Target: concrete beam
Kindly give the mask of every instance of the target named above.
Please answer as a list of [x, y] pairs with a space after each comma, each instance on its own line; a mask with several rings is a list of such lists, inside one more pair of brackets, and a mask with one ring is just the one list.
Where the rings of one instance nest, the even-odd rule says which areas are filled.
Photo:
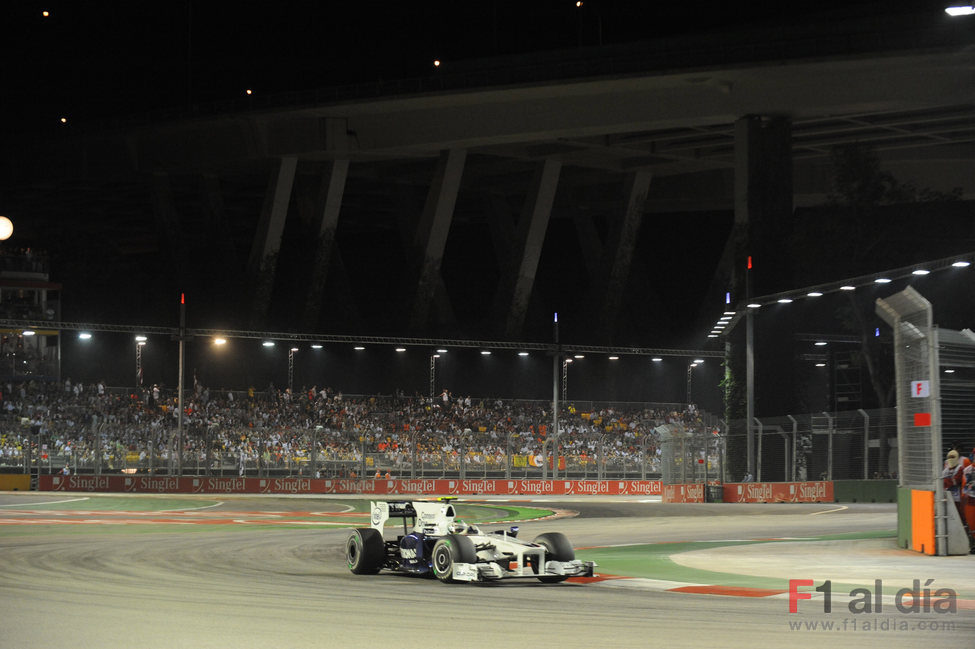
[[269, 307], [275, 276], [277, 263], [297, 165], [297, 156], [286, 156], [275, 160], [270, 176], [268, 187], [259, 223], [254, 238], [248, 265], [248, 274], [252, 282], [251, 328], [263, 328]]
[[652, 175], [645, 170], [630, 174], [627, 178], [624, 192], [626, 199], [624, 211], [621, 218], [615, 223], [608, 248], [607, 265], [607, 281], [602, 287], [603, 294], [599, 333], [601, 339], [607, 341], [612, 340], [627, 280], [629, 276], [634, 251], [641, 224]]
[[515, 238], [515, 225], [512, 210], [506, 199], [502, 196], [493, 194], [482, 204], [498, 266], [503, 274], [506, 270], [513, 267], [515, 263], [512, 254]]
[[590, 277], [594, 277], [599, 274], [604, 253], [601, 238], [589, 211], [585, 211], [578, 209], [572, 209], [572, 218], [580, 247], [582, 252], [582, 260]]
[[153, 209], [159, 229], [164, 240], [162, 248], [169, 251], [171, 255], [171, 263], [182, 283], [188, 271], [186, 247], [180, 234], [179, 217], [175, 204], [169, 173], [152, 173], [151, 184], [151, 190]]
[[504, 332], [505, 337], [517, 337], [522, 330], [533, 290], [535, 278], [562, 166], [560, 160], [548, 159], [539, 166], [528, 194], [522, 215], [517, 225], [515, 258], [518, 265], [507, 275], [499, 289], [500, 304], [507, 304]]
[[423, 330], [429, 322], [431, 305], [442, 283], [440, 272], [443, 254], [453, 215], [467, 154], [466, 149], [452, 149], [442, 152], [430, 187], [422, 214], [413, 239], [413, 249], [420, 251], [421, 259], [419, 277], [413, 303], [410, 325], [413, 330]]
[[313, 331], [318, 323], [326, 280], [332, 254], [341, 206], [349, 169], [349, 159], [332, 161], [323, 173], [317, 208], [320, 214], [317, 224], [318, 243], [310, 272], [303, 317], [303, 330]]
[[207, 215], [207, 232], [214, 242], [214, 247], [217, 256], [216, 263], [221, 264], [231, 263], [236, 258], [236, 250], [232, 236], [228, 236], [229, 228], [226, 207], [222, 196], [220, 178], [212, 174], [204, 174], [201, 178], [201, 190]]
[[729, 124], [743, 114], [788, 114], [795, 120], [870, 112], [917, 111], [971, 104], [975, 51], [952, 51], [784, 62], [749, 66], [713, 66], [705, 70], [548, 83], [535, 86], [476, 89], [460, 92], [377, 98], [304, 108], [152, 125], [137, 132], [96, 134], [84, 149], [88, 166], [113, 170], [199, 169], [278, 155], [296, 155], [315, 160], [429, 154], [441, 150], [536, 142], [672, 128]]

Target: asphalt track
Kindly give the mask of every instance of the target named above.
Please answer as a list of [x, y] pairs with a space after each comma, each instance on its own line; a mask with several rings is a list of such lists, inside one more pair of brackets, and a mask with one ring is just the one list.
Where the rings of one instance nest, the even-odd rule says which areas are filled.
[[[734, 545], [737, 540], [794, 539], [895, 529], [896, 515], [892, 505], [668, 505], [637, 498], [533, 498], [531, 503], [567, 512], [566, 518], [522, 523], [520, 536], [530, 538], [544, 531], [564, 531], [577, 548], [650, 544], [665, 548], [692, 541], [695, 549], [673, 554], [668, 579], [611, 579], [599, 582], [546, 585], [530, 580], [484, 585], [444, 585], [435, 580], [385, 574], [358, 577], [347, 572], [342, 547], [348, 532], [331, 524], [248, 528], [251, 521], [311, 512], [341, 512], [349, 498], [234, 497], [196, 513], [213, 522], [225, 511], [232, 526], [208, 522], [172, 532], [174, 523], [156, 526], [133, 514], [104, 516], [99, 512], [64, 512], [39, 503], [70, 498], [76, 494], [0, 494], [0, 524], [0, 543], [0, 647], [279, 648], [380, 646], [429, 649], [488, 646], [545, 647], [832, 647], [975, 647], [975, 557], [932, 558], [898, 550], [891, 538], [821, 541], [779, 541]], [[831, 579], [836, 584], [935, 580], [932, 588], [953, 588], [961, 593], [956, 613], [901, 613], [888, 601], [883, 613], [850, 613], [843, 597], [835, 598], [831, 614], [824, 613], [822, 599], [800, 602], [800, 613], [790, 614], [787, 591], [789, 578]], [[725, 592], [700, 585], [701, 570], [759, 576], [769, 588]], [[125, 533], [115, 533], [120, 525], [134, 526]], [[889, 600], [894, 586], [884, 585]]]

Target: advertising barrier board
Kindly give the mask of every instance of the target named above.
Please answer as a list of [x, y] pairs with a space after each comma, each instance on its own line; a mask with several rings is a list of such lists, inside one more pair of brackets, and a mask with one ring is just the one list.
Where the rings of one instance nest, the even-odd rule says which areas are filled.
[[660, 480], [542, 480], [520, 479], [364, 479], [260, 478], [226, 477], [196, 477], [92, 475], [40, 475], [39, 480], [39, 491], [149, 493], [199, 493], [214, 494], [227, 493], [272, 494], [352, 494], [385, 495], [411, 494], [434, 495], [661, 495], [661, 484]]
[[834, 502], [833, 483], [829, 481], [812, 481], [810, 482], [771, 482], [725, 483], [723, 487], [723, 496], [724, 502], [758, 503], [781, 502]]

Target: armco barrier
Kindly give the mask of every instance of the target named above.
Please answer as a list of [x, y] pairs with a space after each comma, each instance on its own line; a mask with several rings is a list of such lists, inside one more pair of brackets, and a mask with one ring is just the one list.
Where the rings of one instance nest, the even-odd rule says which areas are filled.
[[224, 493], [277, 494], [352, 494], [385, 495], [396, 494], [449, 495], [661, 495], [661, 482], [657, 480], [529, 480], [507, 479], [429, 479], [425, 480], [377, 479], [362, 480], [348, 479], [331, 480], [302, 478], [232, 478], [74, 475], [70, 476], [42, 475], [39, 479], [39, 491], [151, 493], [193, 493], [216, 494]]

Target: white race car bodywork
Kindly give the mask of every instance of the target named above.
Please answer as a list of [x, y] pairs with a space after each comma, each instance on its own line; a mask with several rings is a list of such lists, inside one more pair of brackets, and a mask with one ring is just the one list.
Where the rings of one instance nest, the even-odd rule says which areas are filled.
[[[484, 532], [457, 519], [454, 507], [450, 502], [407, 501], [391, 502], [370, 502], [371, 528], [382, 534], [389, 518], [404, 518], [403, 534], [394, 541], [385, 541], [387, 555], [382, 567], [418, 574], [433, 574], [443, 581], [468, 582], [491, 581], [509, 578], [535, 578], [548, 583], [563, 581], [570, 577], [593, 576], [594, 562], [575, 560], [573, 548], [561, 533], [540, 534], [533, 543], [516, 537], [518, 527], [490, 532]], [[412, 531], [407, 526], [407, 519], [413, 520]]]
[[[457, 581], [488, 581], [516, 577], [529, 577], [536, 578], [544, 576], [555, 577], [592, 576], [595, 563], [582, 561], [574, 559], [569, 561], [546, 560], [547, 548], [542, 545], [524, 541], [503, 533], [491, 533], [487, 534], [467, 534], [475, 546], [477, 563], [453, 563], [453, 579]], [[535, 566], [540, 567], [536, 573]]]

